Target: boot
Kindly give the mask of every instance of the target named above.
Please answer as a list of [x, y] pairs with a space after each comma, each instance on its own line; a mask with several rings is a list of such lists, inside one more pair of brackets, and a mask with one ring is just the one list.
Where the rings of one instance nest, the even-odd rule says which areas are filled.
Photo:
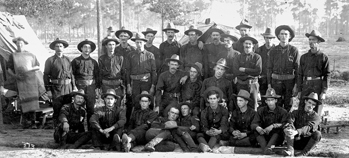
[[156, 137], [154, 138], [149, 142], [146, 144], [144, 149], [145, 151], [154, 152], [155, 150], [155, 146], [160, 143], [163, 139], [164, 138]]
[[269, 140], [267, 145], [264, 151], [265, 156], [266, 155], [270, 155], [274, 154], [273, 150], [272, 150], [271, 146], [276, 144], [277, 141], [279, 136], [277, 133], [274, 133]]
[[305, 147], [301, 152], [296, 154], [295, 156], [307, 156], [309, 154], [310, 150], [312, 150], [316, 145], [319, 141], [317, 141], [312, 138], [311, 138]]
[[121, 145], [120, 147], [121, 143], [120, 145], [121, 141], [120, 136], [117, 134], [116, 133], [113, 137], [113, 139], [108, 149], [109, 150], [121, 151]]
[[192, 138], [188, 132], [184, 132], [182, 136], [182, 138], [186, 143], [189, 147], [190, 152], [198, 152], [198, 146], [197, 146]]
[[173, 132], [172, 135], [174, 138], [174, 139], [179, 145], [183, 151], [184, 152], [189, 152], [190, 151], [188, 147], [187, 148], [187, 144], [183, 141], [182, 137], [183, 139], [183, 135], [181, 138], [177, 133]]
[[282, 151], [282, 155], [285, 156], [294, 156], [294, 147], [293, 149], [294, 143], [294, 138], [286, 137], [287, 149]]
[[200, 143], [199, 145], [199, 149], [203, 152], [205, 153], [206, 152], [212, 152], [213, 150], [207, 145], [203, 143]]
[[131, 146], [132, 137], [131, 139], [132, 135], [134, 137], [131, 133], [129, 137], [128, 135], [124, 133], [122, 136], [122, 141], [125, 152], [129, 152], [131, 150], [132, 144]]
[[92, 136], [90, 132], [87, 132], [83, 134], [74, 144], [69, 147], [69, 149], [77, 149], [84, 144], [86, 144], [90, 139], [91, 141], [91, 138]]
[[258, 144], [259, 142], [259, 144], [261, 148], [263, 152], [266, 148], [267, 143], [264, 136], [263, 135], [259, 135], [256, 137]]

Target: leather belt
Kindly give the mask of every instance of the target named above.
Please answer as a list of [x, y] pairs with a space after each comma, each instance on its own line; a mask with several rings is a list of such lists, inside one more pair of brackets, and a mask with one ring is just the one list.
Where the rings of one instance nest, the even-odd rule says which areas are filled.
[[309, 81], [312, 80], [322, 80], [322, 77], [305, 77], [305, 80]]
[[102, 84], [107, 85], [119, 86], [123, 83], [122, 82], [119, 78], [118, 80], [102, 80]]
[[95, 84], [95, 80], [76, 80], [76, 84], [81, 85], [90, 85]]
[[290, 80], [295, 78], [295, 75], [285, 74], [287, 75], [280, 75], [272, 73], [274, 74], [271, 75], [272, 79], [281, 80]]
[[248, 79], [244, 81], [240, 79], [237, 79], [237, 83], [242, 84], [254, 84], [258, 83], [258, 78], [254, 78], [252, 79]]
[[180, 93], [165, 93], [163, 94], [172, 98], [179, 98], [180, 97]]
[[150, 73], [145, 73], [147, 74], [134, 75], [130, 75], [130, 78], [133, 80], [146, 80], [151, 76]]
[[51, 83], [56, 84], [66, 85], [71, 83], [71, 79], [54, 79], [50, 81]]

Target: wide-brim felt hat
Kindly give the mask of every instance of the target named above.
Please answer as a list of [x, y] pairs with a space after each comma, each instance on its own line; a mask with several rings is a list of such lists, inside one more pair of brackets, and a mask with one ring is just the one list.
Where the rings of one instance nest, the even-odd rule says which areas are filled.
[[275, 38], [275, 36], [273, 32], [272, 33], [271, 28], [266, 28], [265, 32], [261, 34], [263, 37]]
[[120, 35], [123, 31], [124, 32], [128, 34], [130, 39], [133, 37], [133, 33], [131, 31], [127, 30], [123, 27], [121, 29], [115, 32], [115, 35], [118, 39]]
[[220, 35], [226, 34], [224, 32], [224, 31], [218, 28], [214, 27], [215, 28], [211, 28], [207, 31], [209, 31], [209, 35], [210, 35], [214, 32], [216, 32], [220, 33]]
[[197, 62], [193, 64], [189, 64], [191, 68], [192, 67], [195, 68], [201, 76], [202, 74], [202, 69], [203, 67], [201, 63]]
[[184, 32], [186, 36], [187, 35], [188, 37], [189, 33], [190, 32], [194, 31], [196, 34], [196, 35], [200, 36], [204, 33], [203, 32], [199, 30], [193, 25], [189, 27], [189, 29]]
[[67, 48], [69, 45], [67, 41], [59, 39], [58, 37], [56, 40], [51, 43], [50, 42], [50, 46], [49, 44], [50, 49], [55, 50], [55, 46], [58, 42], [59, 43], [63, 44], [64, 48]]
[[204, 91], [203, 95], [204, 99], [207, 99], [208, 96], [207, 96], [210, 91], [214, 91], [218, 93], [219, 98], [223, 99], [223, 93], [221, 89], [215, 86], [212, 86], [208, 88]]
[[191, 111], [193, 108], [193, 104], [188, 102], [181, 102], [183, 103], [179, 103], [178, 107], [180, 110], [183, 105], [187, 105]]
[[221, 37], [221, 41], [224, 41], [224, 38], [229, 38], [233, 41], [235, 42], [239, 40], [238, 37], [228, 34], [223, 34]]
[[279, 37], [278, 36], [282, 29], [283, 30], [288, 30], [290, 33], [291, 38], [289, 40], [290, 43], [295, 36], [294, 30], [289, 26], [287, 25], [281, 25], [279, 26], [275, 29], [275, 34], [279, 40]]
[[122, 98], [118, 95], [116, 93], [114, 89], [109, 89], [105, 92], [107, 93], [102, 94], [101, 98], [103, 98], [103, 100], [106, 96], [110, 95], [115, 97], [115, 99], [119, 99]]
[[281, 96], [276, 94], [276, 91], [272, 88], [268, 88], [265, 95], [260, 96], [264, 98], [273, 98], [277, 99], [281, 97]]
[[105, 39], [102, 43], [103, 46], [107, 45], [110, 41], [114, 41], [116, 44], [117, 46], [119, 43], [119, 41], [115, 38], [111, 38], [113, 37]]
[[245, 99], [249, 101], [252, 101], [250, 97], [250, 93], [248, 91], [241, 89], [238, 94], [233, 94], [233, 96], [238, 97], [244, 98]]
[[137, 99], [135, 100], [139, 102], [141, 98], [146, 97], [152, 102], [153, 102], [153, 98], [155, 98], [146, 91], [141, 92], [143, 93], [137, 95], [135, 99]]
[[240, 30], [241, 27], [243, 27], [251, 29], [253, 27], [249, 24], [248, 20], [244, 19], [240, 22], [240, 24], [235, 27], [237, 30]]
[[168, 30], [172, 30], [176, 33], [180, 32], [178, 31], [180, 30], [176, 29], [173, 23], [168, 23], [167, 27], [162, 30], [165, 32]]
[[323, 39], [320, 32], [316, 30], [312, 30], [311, 33], [306, 33], [305, 36], [309, 38], [310, 36], [314, 36], [315, 37], [321, 42], [325, 42], [325, 39]]
[[13, 39], [12, 38], [12, 42], [16, 44], [18, 41], [23, 41], [27, 46], [28, 43], [29, 42], [22, 37], [17, 37]]
[[318, 94], [313, 92], [311, 93], [307, 96], [304, 96], [303, 99], [310, 99], [316, 102], [318, 106], [319, 105], [323, 103], [318, 99]]
[[77, 95], [83, 96], [85, 99], [86, 101], [87, 97], [83, 89], [81, 89], [75, 92], [71, 92], [70, 95], [73, 97]]
[[222, 66], [226, 68], [226, 69], [230, 69], [229, 68], [227, 64], [227, 62], [225, 58], [223, 58], [219, 59], [216, 63], [216, 65]]
[[87, 39], [83, 41], [78, 44], [77, 47], [80, 52], [82, 52], [82, 48], [85, 44], [89, 44], [91, 47], [91, 52], [93, 52], [96, 48], [96, 44], [93, 42]]
[[243, 43], [247, 40], [251, 40], [253, 44], [258, 44], [258, 42], [254, 37], [248, 36], [243, 36], [245, 37], [241, 37], [239, 40], [240, 43]]
[[170, 57], [172, 58], [168, 58], [164, 61], [167, 63], [171, 61], [175, 61], [178, 62], [179, 65], [182, 65], [182, 63], [179, 59], [179, 56], [176, 54], [175, 54]]
[[144, 30], [142, 33], [145, 37], [148, 33], [151, 33], [155, 35], [156, 35], [157, 31], [150, 28], [147, 28], [145, 32]]
[[137, 40], [141, 40], [145, 42], [147, 42], [147, 38], [146, 40], [143, 35], [144, 34], [136, 33], [135, 37], [131, 39], [131, 40], [135, 42]]

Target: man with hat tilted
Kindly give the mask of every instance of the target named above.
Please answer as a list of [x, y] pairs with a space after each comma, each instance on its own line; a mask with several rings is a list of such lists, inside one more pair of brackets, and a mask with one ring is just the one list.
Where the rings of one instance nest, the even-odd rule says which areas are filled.
[[[202, 31], [199, 30], [194, 26], [193, 25], [189, 27], [189, 29], [184, 32], [189, 38], [189, 42], [181, 47], [180, 52], [180, 59], [183, 63], [182, 67], [183, 67], [185, 71], [189, 71], [191, 65], [197, 62], [201, 64], [203, 64], [203, 51], [198, 46], [198, 38], [202, 35]], [[200, 78], [202, 77], [200, 76], [199, 76]]]
[[257, 112], [258, 102], [257, 103], [259, 87], [258, 81], [258, 77], [260, 74], [262, 70], [262, 60], [259, 54], [254, 53], [253, 45], [258, 43], [258, 41], [254, 38], [249, 36], [245, 36], [245, 37], [240, 38], [239, 42], [242, 42], [244, 46], [244, 52], [243, 52], [236, 57], [234, 63], [233, 62], [234, 73], [237, 78], [237, 89], [239, 92], [241, 88], [242, 89], [246, 90], [252, 94], [251, 100], [252, 98], [252, 102], [248, 105]]
[[[263, 37], [265, 41], [265, 44], [259, 47], [256, 51], [256, 53], [260, 55], [262, 59], [262, 71], [258, 79], [259, 87], [260, 94], [265, 94], [267, 89], [268, 89], [267, 74], [267, 70], [269, 51], [275, 46], [272, 42], [272, 40], [276, 37], [270, 28], [266, 28], [265, 33], [261, 34]], [[265, 106], [266, 106], [264, 98], [262, 98], [262, 105]]]
[[[306, 33], [306, 37], [308, 37], [309, 41], [310, 49], [307, 53], [302, 55], [300, 59], [300, 63], [299, 67], [297, 84], [298, 88], [298, 97], [300, 98], [310, 93], [310, 92], [314, 92], [319, 95], [320, 101], [325, 99], [326, 92], [328, 88], [330, 80], [330, 70], [328, 56], [324, 54], [322, 50], [320, 50], [319, 45], [320, 43], [325, 41], [317, 30], [314, 30], [310, 33]], [[319, 105], [314, 109], [321, 117], [323, 105]], [[303, 109], [304, 105], [302, 101], [299, 109]]]
[[94, 107], [96, 98], [96, 91], [98, 94], [100, 86], [99, 75], [99, 69], [97, 61], [95, 59], [91, 58], [90, 54], [96, 49], [96, 47], [95, 43], [91, 41], [86, 39], [78, 44], [77, 46], [78, 50], [82, 53], [79, 57], [75, 58], [71, 63], [74, 77], [75, 77], [75, 82], [78, 89], [82, 89], [86, 92], [87, 98], [86, 102], [87, 118], [88, 119], [91, 117], [94, 111]]
[[[238, 26], [234, 27], [240, 32], [241, 38], [244, 37], [249, 36], [250, 32], [250, 30], [252, 27], [252, 26], [247, 19], [243, 19]], [[245, 52], [244, 51], [244, 47], [242, 42], [237, 42], [233, 44], [233, 49], [239, 51], [241, 53]], [[258, 43], [254, 45], [254, 46], [255, 51], [258, 47]]]
[[[220, 98], [221, 104], [222, 102], [223, 107], [227, 108], [230, 112], [233, 110], [233, 102], [231, 102], [231, 97], [233, 93], [232, 85], [231, 81], [230, 81], [223, 76], [228, 68], [226, 59], [222, 58], [217, 61], [215, 66], [214, 69], [214, 75], [211, 77], [204, 80], [202, 86], [201, 91], [202, 95], [206, 90], [207, 89], [212, 86], [219, 87], [220, 89], [223, 93], [223, 97]], [[207, 101], [204, 97], [203, 99], [202, 97], [200, 105], [200, 109], [201, 111], [204, 110], [205, 106], [206, 108], [208, 103]]]
[[257, 141], [259, 144], [265, 155], [269, 155], [274, 153], [272, 149], [273, 144], [274, 145], [281, 145], [283, 141], [282, 132], [284, 126], [287, 122], [289, 115], [287, 111], [281, 107], [276, 105], [277, 101], [281, 96], [276, 93], [274, 89], [270, 88], [269, 88], [264, 96], [266, 99], [267, 106], [259, 108], [252, 122], [251, 128], [255, 132]]
[[92, 129], [92, 145], [97, 148], [98, 146], [101, 150], [105, 150], [104, 143], [109, 143], [109, 150], [121, 151], [121, 139], [120, 137], [124, 128], [126, 121], [126, 113], [125, 109], [120, 106], [117, 101], [121, 98], [117, 94], [114, 89], [108, 89], [102, 96], [105, 106], [96, 109], [90, 120], [89, 119]]
[[[233, 68], [234, 70], [233, 66], [235, 65], [233, 65], [235, 58], [241, 53], [233, 49], [233, 43], [237, 42], [238, 40], [239, 39], [235, 36], [230, 34], [230, 32], [226, 32], [228, 33], [222, 35], [221, 40], [225, 45], [226, 50], [226, 54], [224, 53], [221, 54], [220, 58], [226, 58], [228, 65], [229, 69], [226, 71], [225, 76], [227, 79], [232, 81], [237, 77], [234, 75]], [[234, 83], [234, 87], [233, 89], [236, 94], [235, 90], [236, 88]]]
[[289, 44], [295, 36], [293, 29], [289, 26], [285, 25], [280, 25], [275, 30], [275, 34], [279, 40], [280, 44], [271, 49], [269, 53], [268, 63], [267, 70], [267, 74], [268, 88], [274, 88], [277, 94], [279, 94], [282, 96], [277, 105], [282, 107], [288, 111], [290, 111], [292, 105], [290, 104], [292, 96], [296, 96], [298, 91], [297, 90], [297, 77], [299, 65], [299, 53], [296, 47]]
[[179, 32], [179, 30], [175, 28], [174, 24], [170, 22], [171, 23], [168, 23], [167, 27], [163, 29], [163, 33], [164, 31], [167, 37], [167, 40], [161, 43], [159, 47], [160, 49], [160, 60], [162, 65], [159, 74], [168, 70], [168, 66], [167, 61], [164, 61], [167, 59], [172, 57], [172, 55], [177, 54], [175, 55], [180, 55], [180, 50], [181, 46], [175, 38], [175, 34]]
[[[320, 142], [322, 136], [319, 130], [320, 126], [320, 121], [321, 121], [320, 117], [314, 109], [318, 106], [322, 104], [318, 97], [317, 93], [313, 92], [303, 98], [305, 103], [304, 109], [299, 109], [292, 112], [289, 121], [288, 119], [289, 125], [284, 128], [284, 132], [286, 136], [287, 149], [282, 152], [283, 155], [288, 156], [307, 156], [312, 149], [316, 146], [316, 144]], [[300, 152], [294, 153], [294, 149], [302, 151]]]
[[143, 91], [142, 93], [137, 95], [135, 101], [139, 102], [139, 104], [141, 108], [136, 110], [133, 112], [129, 122], [130, 122], [128, 128], [127, 133], [124, 133], [122, 137], [122, 141], [125, 152], [129, 152], [131, 148], [137, 145], [142, 145], [147, 143], [145, 137], [146, 132], [150, 127], [153, 121], [157, 118], [158, 114], [149, 107], [153, 102], [153, 96], [148, 93], [147, 91]]
[[82, 145], [88, 142], [91, 138], [91, 133], [86, 131], [85, 132], [84, 124], [86, 112], [85, 107], [84, 109], [85, 102], [87, 98], [83, 89], [81, 89], [76, 92], [72, 92], [71, 95], [72, 99], [72, 103], [65, 104], [60, 111], [59, 118], [59, 123], [58, 128], [56, 128], [54, 136], [55, 140], [59, 142], [60, 144], [60, 148], [63, 149], [69, 148], [70, 149], [76, 149], [80, 147]]
[[144, 46], [145, 50], [146, 50], [154, 54], [156, 65], [156, 71], [158, 75], [160, 74], [159, 70], [160, 70], [162, 63], [162, 61], [160, 61], [160, 55], [159, 48], [153, 45], [153, 42], [155, 38], [157, 31], [150, 28], [147, 28], [146, 30], [142, 32], [142, 33], [147, 41], [145, 45]]
[[58, 38], [49, 45], [50, 49], [55, 50], [55, 55], [47, 59], [45, 63], [44, 76], [44, 80], [46, 91], [50, 91], [52, 93], [52, 97], [54, 114], [53, 113], [54, 125], [58, 118], [60, 110], [62, 106], [63, 98], [65, 95], [69, 94], [73, 91], [77, 91], [77, 88], [75, 84], [75, 79], [73, 74], [71, 65], [70, 61], [68, 57], [64, 55], [64, 49], [70, 45], [65, 41]]
[[250, 94], [248, 91], [241, 89], [237, 95], [233, 95], [237, 97], [237, 103], [238, 109], [235, 109], [232, 113], [230, 120], [229, 135], [230, 133], [229, 145], [232, 146], [239, 146], [243, 147], [256, 146], [257, 143], [255, 134], [251, 128], [251, 124], [253, 120], [256, 113], [253, 109], [248, 106], [248, 102], [252, 101], [250, 98]]

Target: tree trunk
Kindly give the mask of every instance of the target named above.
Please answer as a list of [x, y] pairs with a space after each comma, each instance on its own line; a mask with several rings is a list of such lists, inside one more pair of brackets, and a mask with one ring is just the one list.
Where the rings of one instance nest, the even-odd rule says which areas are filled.
[[102, 27], [103, 22], [102, 24], [101, 11], [101, 7], [100, 0], [96, 0], [97, 12], [97, 38], [98, 54], [98, 58], [102, 55], [103, 55], [101, 43], [102, 37], [101, 39]]
[[122, 0], [119, 0], [119, 6], [120, 4], [119, 13], [119, 24], [120, 30], [122, 27], [123, 25], [124, 27], [123, 14], [123, 4]]
[[[161, 15], [161, 30], [164, 28], [164, 17], [162, 12]], [[164, 31], [161, 31], [162, 33], [162, 43], [164, 40]]]

